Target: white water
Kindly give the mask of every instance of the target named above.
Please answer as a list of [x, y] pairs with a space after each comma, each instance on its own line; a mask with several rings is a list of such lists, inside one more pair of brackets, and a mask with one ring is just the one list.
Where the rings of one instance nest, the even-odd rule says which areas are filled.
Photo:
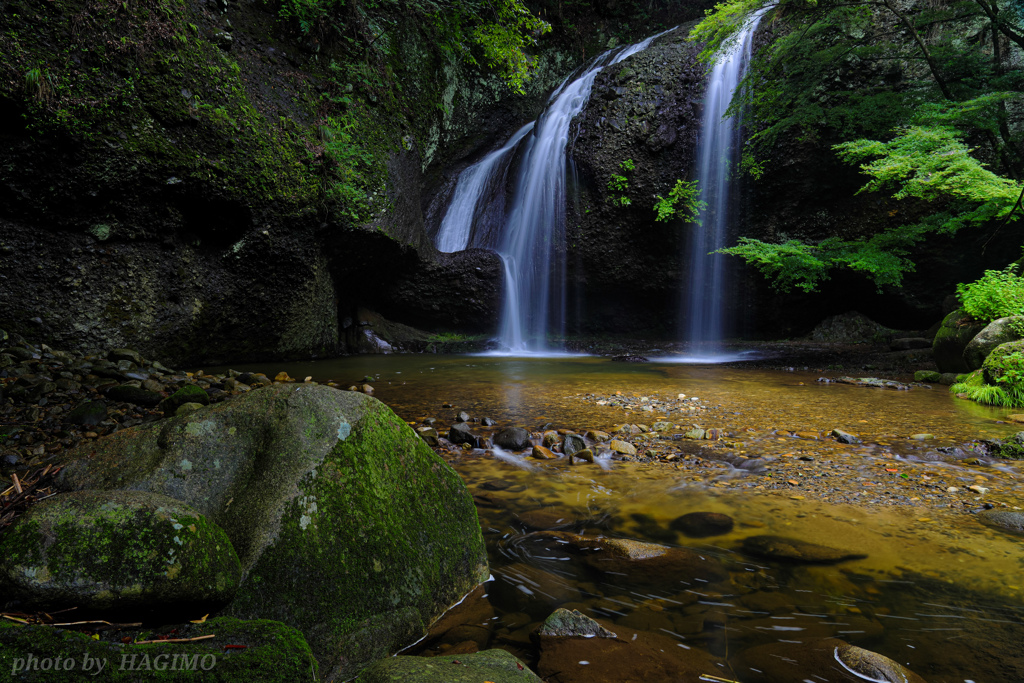
[[698, 144], [698, 163], [696, 177], [699, 183], [700, 199], [708, 204], [701, 214], [701, 227], [694, 226], [694, 233], [687, 250], [689, 281], [684, 303], [683, 319], [690, 348], [706, 357], [719, 357], [717, 347], [725, 333], [723, 311], [726, 302], [725, 259], [723, 255], [710, 253], [724, 247], [730, 218], [730, 193], [731, 177], [739, 160], [740, 122], [736, 117], [724, 117], [738, 84], [744, 75], [751, 56], [753, 35], [766, 8], [753, 13], [735, 39], [723, 47], [709, 76]]
[[600, 70], [648, 47], [657, 36], [652, 37], [621, 50], [605, 52], [574, 80], [567, 79], [556, 91], [527, 141], [518, 175], [513, 201], [498, 250], [504, 263], [505, 286], [499, 338], [502, 347], [514, 354], [550, 354], [548, 339], [549, 332], [561, 336], [565, 326], [565, 258], [566, 152], [571, 121], [586, 105], [595, 79]]
[[436, 236], [435, 243], [440, 252], [453, 252], [463, 250], [471, 246], [484, 246], [471, 241], [472, 229], [484, 204], [481, 200], [485, 198], [493, 176], [500, 167], [505, 158], [534, 127], [534, 122], [530, 122], [514, 134], [501, 148], [490, 153], [478, 162], [465, 169], [459, 176], [454, 193]]

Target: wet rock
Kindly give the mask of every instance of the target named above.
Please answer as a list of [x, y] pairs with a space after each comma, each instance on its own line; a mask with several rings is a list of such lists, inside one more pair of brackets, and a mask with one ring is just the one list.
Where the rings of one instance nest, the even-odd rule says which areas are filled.
[[741, 550], [746, 554], [772, 560], [812, 564], [831, 564], [849, 560], [862, 559], [868, 556], [861, 553], [853, 553], [795, 539], [769, 535], [759, 535], [744, 539]]
[[515, 485], [511, 482], [506, 480], [496, 479], [484, 482], [479, 486], [482, 488], [491, 491], [500, 491], [508, 489]]
[[706, 434], [706, 430], [699, 428], [692, 428], [684, 433], [684, 438], [688, 439], [701, 440], [705, 438]]
[[721, 513], [711, 512], [693, 512], [681, 516], [673, 520], [670, 524], [670, 528], [681, 532], [689, 537], [701, 538], [729, 533], [734, 528], [734, 520], [729, 516]]
[[541, 683], [541, 679], [512, 654], [499, 648], [461, 655], [455, 658], [451, 656], [435, 657], [400, 656], [380, 660], [362, 671], [358, 679], [359, 683], [392, 683], [399, 680], [408, 683], [479, 683], [486, 680], [495, 683]]
[[1001, 510], [984, 510], [977, 513], [978, 520], [991, 527], [1010, 532], [1015, 534], [1024, 535], [1024, 512], [1019, 511]]
[[496, 424], [496, 422], [493, 418], [485, 417], [481, 420], [481, 424], [484, 426], [492, 426]]
[[465, 411], [459, 411], [455, 418], [457, 422], [467, 422], [471, 421], [470, 415]]
[[107, 418], [107, 411], [106, 404], [100, 401], [87, 401], [73, 409], [65, 415], [64, 422], [72, 424], [87, 426], [95, 426]]
[[558, 455], [543, 446], [534, 446], [532, 450], [531, 456], [537, 459], [546, 460], [557, 459]]
[[[509, 605], [513, 611], [524, 612], [539, 620], [546, 618], [552, 610], [565, 603], [581, 601], [582, 596], [577, 587], [568, 579], [525, 563], [516, 563], [493, 571], [496, 579], [493, 585], [493, 593], [501, 605]], [[563, 533], [561, 532], [542, 532], [546, 533]]]
[[583, 438], [575, 434], [570, 433], [564, 436], [562, 442], [562, 452], [568, 455], [573, 455], [580, 451], [585, 450], [587, 447]]
[[933, 341], [933, 358], [940, 373], [962, 373], [971, 371], [963, 357], [965, 349], [973, 338], [985, 328], [985, 324], [975, 322], [962, 308], [948, 314], [944, 319]]
[[562, 529], [569, 527], [577, 522], [571, 514], [567, 514], [563, 509], [555, 507], [544, 507], [517, 513], [515, 516], [522, 524], [530, 529], [543, 531], [547, 530]]
[[608, 433], [602, 431], [594, 430], [590, 430], [585, 433], [586, 438], [599, 443], [603, 443], [609, 441], [611, 437]]
[[628, 539], [602, 536], [587, 536], [562, 532], [543, 532], [543, 535], [567, 543], [571, 548], [581, 551], [585, 563], [612, 579], [616, 576], [627, 576], [629, 581], [646, 584], [658, 584], [683, 580], [698, 579], [711, 582], [723, 580], [729, 575], [717, 560], [688, 549]]
[[980, 369], [988, 355], [997, 347], [1004, 343], [1021, 340], [1021, 336], [1015, 329], [1024, 322], [1024, 316], [1012, 316], [998, 319], [988, 324], [972, 338], [963, 351], [963, 359], [968, 371]]
[[363, 384], [361, 388], [361, 392], [372, 397], [374, 393], [374, 388], [368, 384]]
[[524, 450], [531, 447], [530, 435], [526, 429], [519, 427], [511, 427], [500, 430], [496, 433], [493, 438], [494, 445], [507, 450], [518, 451]]
[[431, 427], [421, 427], [416, 429], [417, 434], [430, 446], [437, 446], [439, 437], [437, 430]]
[[855, 435], [839, 429], [833, 429], [831, 432], [831, 436], [835, 438], [839, 443], [848, 444], [855, 444], [860, 443], [860, 439]]
[[670, 422], [659, 421], [653, 423], [652, 427], [653, 431], [660, 432], [668, 431], [673, 428], [673, 424]]
[[590, 449], [586, 448], [585, 449], [579, 450], [573, 453], [570, 457], [578, 459], [586, 462], [593, 463], [594, 461], [594, 454]]
[[925, 683], [924, 679], [889, 658], [833, 638], [807, 640], [801, 643], [774, 643], [758, 646], [742, 651], [734, 660], [734, 671], [737, 677], [745, 683], [764, 683], [797, 682], [806, 680], [831, 681], [838, 683], [861, 683], [868, 680], [877, 683]]
[[637, 452], [635, 447], [631, 444], [625, 441], [614, 439], [608, 443], [609, 448], [614, 452], [623, 455], [635, 456]]
[[230, 602], [241, 580], [241, 563], [224, 531], [188, 505], [163, 495], [136, 491], [83, 491], [62, 494], [36, 504], [5, 533], [0, 544], [0, 584], [5, 595], [37, 608], [50, 609], [76, 607], [116, 613], [124, 619], [156, 612], [184, 611], [212, 612]]
[[571, 610], [560, 608], [554, 611], [544, 622], [538, 631], [538, 635], [555, 637], [608, 638], [615, 638], [616, 634], [601, 626], [598, 622], [575, 609]]
[[935, 383], [940, 383], [942, 376], [938, 371], [922, 370], [914, 373], [914, 378], [916, 382]]
[[463, 444], [467, 444], [475, 448], [479, 446], [479, 438], [471, 432], [470, 426], [465, 421], [451, 426], [447, 437], [450, 442], [457, 445]]
[[106, 391], [106, 397], [114, 401], [130, 403], [146, 407], [155, 407], [165, 398], [161, 394], [150, 391], [146, 389], [124, 385], [119, 385], [111, 388]]

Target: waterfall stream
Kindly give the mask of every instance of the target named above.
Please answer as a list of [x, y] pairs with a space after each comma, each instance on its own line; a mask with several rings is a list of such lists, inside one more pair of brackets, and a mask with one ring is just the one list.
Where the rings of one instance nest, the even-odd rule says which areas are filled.
[[725, 256], [711, 253], [725, 246], [730, 217], [730, 189], [739, 159], [740, 123], [737, 117], [725, 117], [734, 93], [745, 73], [751, 57], [753, 36], [765, 9], [752, 14], [734, 40], [723, 46], [709, 75], [699, 136], [696, 177], [699, 183], [700, 198], [707, 205], [700, 217], [701, 225], [695, 229], [687, 247], [688, 287], [684, 295], [683, 324], [692, 355], [713, 356], [727, 331], [723, 314], [727, 301], [727, 284], [725, 280]]
[[512, 197], [496, 249], [503, 262], [505, 278], [504, 295], [498, 338], [503, 351], [517, 355], [550, 353], [549, 335], [563, 335], [565, 322], [565, 224], [567, 148], [571, 121], [586, 106], [596, 75], [606, 66], [617, 63], [648, 47], [659, 34], [635, 44], [603, 53], [574, 77], [567, 78], [552, 95], [546, 108], [536, 122], [520, 129], [506, 144], [460, 174], [452, 201], [436, 239], [440, 251], [452, 251], [472, 246], [488, 246], [475, 243], [472, 237], [474, 219], [479, 216], [495, 174], [502, 166], [501, 160], [521, 144], [522, 150]]

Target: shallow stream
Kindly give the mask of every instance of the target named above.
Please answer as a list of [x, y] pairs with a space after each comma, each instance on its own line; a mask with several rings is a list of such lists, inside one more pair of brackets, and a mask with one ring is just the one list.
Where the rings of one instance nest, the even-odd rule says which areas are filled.
[[[674, 428], [648, 442], [653, 452], [679, 450], [677, 461], [584, 463], [573, 465], [481, 450], [456, 452], [449, 459], [475, 496], [495, 579], [446, 616], [412, 652], [453, 656], [486, 646], [509, 649], [555, 681], [624, 680], [681, 672], [671, 680], [782, 681], [869, 680], [813, 663], [803, 647], [814, 639], [834, 637], [893, 658], [932, 683], [1024, 681], [1024, 559], [1020, 538], [982, 526], [970, 512], [985, 505], [1024, 506], [1017, 463], [952, 460], [940, 450], [980, 438], [1003, 438], [1019, 430], [1004, 420], [1009, 411], [983, 408], [951, 397], [944, 386], [897, 391], [818, 382], [821, 373], [668, 363], [625, 364], [592, 357], [536, 359], [407, 355], [359, 357], [258, 368], [349, 386], [372, 376], [375, 395], [411, 423], [432, 416], [442, 436], [458, 411], [533, 430], [546, 423], [579, 431], [667, 420]], [[597, 668], [563, 651], [555, 674], [533, 632], [557, 606], [577, 609], [615, 631], [619, 641], [644, 643], [646, 658], [621, 655]], [[621, 537], [678, 548], [724, 572], [696, 580], [667, 561], [660, 573], [605, 566], [565, 538]], [[768, 535], [792, 538], [864, 556], [832, 564], [810, 564], [760, 557], [743, 550], [744, 539]], [[672, 521], [689, 512], [723, 512], [736, 523], [728, 533], [696, 539], [672, 528]], [[723, 431], [719, 443], [680, 441], [678, 434], [694, 425]], [[834, 427], [859, 435], [861, 443], [843, 446], [827, 436]], [[694, 657], [717, 673], [708, 678], [683, 676]], [[737, 459], [763, 458], [765, 467], [749, 471], [733, 466]]]

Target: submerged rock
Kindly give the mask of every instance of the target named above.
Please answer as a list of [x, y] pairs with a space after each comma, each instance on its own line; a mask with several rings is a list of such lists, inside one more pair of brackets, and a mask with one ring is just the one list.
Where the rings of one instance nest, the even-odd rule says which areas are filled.
[[830, 564], [850, 560], [867, 558], [866, 554], [850, 552], [786, 537], [767, 535], [758, 535], [744, 539], [741, 550], [746, 554], [773, 560], [787, 561], [814, 564]]
[[699, 538], [725, 534], [731, 531], [734, 526], [734, 520], [729, 516], [721, 513], [709, 512], [693, 512], [681, 516], [673, 520], [670, 524], [670, 528], [681, 532], [690, 537]]
[[62, 494], [36, 504], [0, 538], [0, 585], [3, 595], [33, 608], [50, 610], [71, 607], [115, 613], [127, 621], [159, 610], [162, 619], [172, 612], [210, 613], [226, 605], [237, 590], [241, 576], [240, 561], [225, 532], [189, 506], [161, 494], [132, 491], [82, 491]]
[[1020, 535], [1024, 535], [1024, 512], [1019, 511], [1001, 510], [984, 510], [977, 513], [978, 519], [988, 526]]
[[512, 654], [502, 649], [492, 649], [479, 652], [459, 655], [454, 660], [451, 656], [433, 657], [399, 656], [378, 661], [363, 671], [357, 679], [357, 683], [392, 683], [396, 681], [407, 683], [479, 683], [484, 680], [493, 683], [541, 683], [541, 679]]
[[862, 683], [867, 680], [876, 683], [925, 683], [924, 679], [896, 662], [882, 655], [847, 643], [835, 638], [823, 638], [799, 642], [780, 642], [757, 646], [743, 651], [734, 659], [735, 675], [745, 683], [765, 683], [798, 682], [807, 680], [833, 681], [837, 683]]
[[243, 582], [228, 610], [232, 616], [275, 618], [303, 631], [327, 678], [349, 679], [371, 661], [391, 654], [424, 635], [427, 625], [489, 575], [476, 509], [460, 477], [385, 405], [365, 395], [312, 385], [282, 384], [240, 394], [236, 399], [154, 424], [121, 431], [68, 453], [61, 477], [64, 488], [127, 488], [163, 493], [187, 502], [225, 530], [243, 563]]

